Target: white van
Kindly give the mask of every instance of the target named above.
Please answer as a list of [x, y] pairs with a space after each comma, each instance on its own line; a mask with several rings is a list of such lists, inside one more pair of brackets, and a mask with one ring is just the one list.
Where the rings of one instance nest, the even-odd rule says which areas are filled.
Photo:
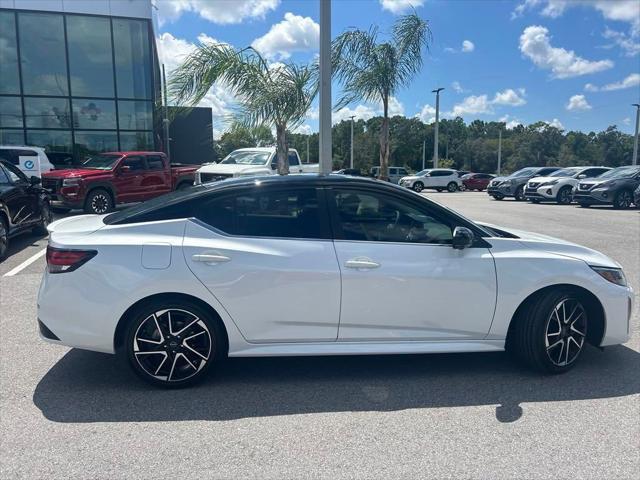
[[40, 177], [42, 173], [45, 173], [54, 170], [54, 166], [49, 160], [44, 150], [40, 147], [4, 145], [0, 145], [0, 160], [4, 160], [14, 165], [29, 177], [32, 176]]
[[[399, 180], [403, 177], [409, 174], [407, 170], [403, 167], [399, 167], [390, 166], [388, 169], [389, 181], [392, 183], [398, 184]], [[380, 167], [376, 166], [371, 168], [370, 173], [372, 177], [377, 178], [379, 175]]]

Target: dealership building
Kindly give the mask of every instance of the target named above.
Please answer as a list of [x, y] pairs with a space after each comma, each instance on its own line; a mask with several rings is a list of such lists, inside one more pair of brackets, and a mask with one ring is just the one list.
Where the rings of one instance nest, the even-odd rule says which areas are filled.
[[161, 70], [155, 45], [154, 10], [151, 0], [0, 0], [0, 145], [28, 145], [44, 147], [55, 164], [76, 163], [96, 152], [136, 150], [165, 150], [161, 113]]

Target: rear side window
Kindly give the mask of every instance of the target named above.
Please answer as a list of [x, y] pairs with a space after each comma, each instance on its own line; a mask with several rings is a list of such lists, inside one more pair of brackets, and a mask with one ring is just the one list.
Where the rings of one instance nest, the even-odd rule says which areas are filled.
[[538, 173], [537, 171], [536, 175], [541, 176], [546, 176], [552, 173], [557, 170], [559, 169], [555, 168], [543, 168], [545, 169], [541, 169]]
[[128, 157], [122, 161], [122, 166], [128, 166], [131, 172], [140, 171], [145, 170], [145, 163], [143, 157]]
[[249, 190], [242, 193], [228, 195], [203, 201], [194, 206], [194, 216], [199, 220], [225, 233], [238, 236], [287, 238], [323, 238], [317, 191], [313, 188], [296, 188], [288, 190], [267, 190], [263, 191]]
[[163, 157], [155, 156], [148, 156], [147, 159], [147, 165], [149, 170], [163, 170], [164, 168], [164, 162], [162, 158]]
[[7, 184], [11, 183], [9, 180], [8, 176], [4, 169], [2, 165], [0, 163], [0, 184]]
[[288, 157], [289, 165], [291, 165], [295, 166], [299, 165], [299, 161], [298, 156], [295, 152], [289, 152]]

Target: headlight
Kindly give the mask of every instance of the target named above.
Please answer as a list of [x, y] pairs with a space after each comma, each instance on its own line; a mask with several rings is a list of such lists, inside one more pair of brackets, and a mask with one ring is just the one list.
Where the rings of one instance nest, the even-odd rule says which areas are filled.
[[509, 186], [513, 183], [512, 182], [511, 180], [507, 180], [502, 182], [502, 185]]
[[81, 178], [70, 178], [66, 179], [63, 179], [62, 187], [66, 187], [79, 186], [81, 182]]
[[618, 183], [615, 181], [609, 181], [596, 186], [596, 188], [600, 189], [601, 188], [608, 188], [613, 187]]
[[620, 286], [627, 287], [627, 282], [625, 276], [622, 269], [618, 268], [600, 267], [594, 266], [590, 266], [593, 270], [605, 279], [610, 282]]
[[540, 187], [549, 186], [550, 186], [554, 185], [558, 183], [558, 180], [554, 180], [552, 181], [546, 182], [541, 184]]

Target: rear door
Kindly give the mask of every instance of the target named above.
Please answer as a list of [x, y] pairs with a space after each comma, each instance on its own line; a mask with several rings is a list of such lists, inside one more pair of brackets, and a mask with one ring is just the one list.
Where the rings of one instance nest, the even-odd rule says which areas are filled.
[[289, 150], [288, 157], [290, 172], [293, 173], [301, 173], [303, 170], [300, 164], [300, 161], [297, 153]]
[[199, 201], [193, 208], [194, 220], [187, 222], [183, 247], [186, 262], [195, 275], [225, 308], [247, 341], [259, 343], [270, 342], [306, 342], [335, 341], [337, 337], [340, 307], [340, 274], [332, 241], [330, 237], [326, 208], [319, 209], [319, 192], [313, 187], [300, 187], [252, 186], [244, 190]]
[[151, 198], [170, 192], [172, 189], [172, 181], [170, 168], [166, 159], [159, 155], [145, 155], [146, 163], [146, 167], [142, 175], [141, 187], [143, 192], [143, 200]]

